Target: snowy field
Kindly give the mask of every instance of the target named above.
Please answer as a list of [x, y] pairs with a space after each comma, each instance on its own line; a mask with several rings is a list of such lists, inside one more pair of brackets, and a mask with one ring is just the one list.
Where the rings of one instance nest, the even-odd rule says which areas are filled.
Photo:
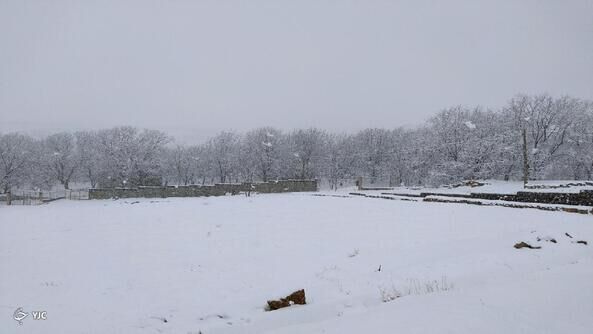
[[[313, 196], [303, 193], [203, 198], [73, 201], [59, 201], [40, 206], [0, 206], [0, 328], [2, 333], [183, 333], [489, 333], [593, 333], [593, 220], [592, 216], [523, 209], [417, 202], [389, 201], [358, 197], [346, 198]], [[268, 312], [264, 311], [266, 300], [279, 298], [304, 287], [309, 304]], [[12, 317], [17, 306], [27, 311], [47, 310], [47, 320], [24, 319], [20, 327]], [[512, 245], [523, 240], [542, 249], [515, 249]], [[587, 240], [589, 245], [577, 244], [576, 240]], [[558, 243], [544, 241], [553, 237]]]

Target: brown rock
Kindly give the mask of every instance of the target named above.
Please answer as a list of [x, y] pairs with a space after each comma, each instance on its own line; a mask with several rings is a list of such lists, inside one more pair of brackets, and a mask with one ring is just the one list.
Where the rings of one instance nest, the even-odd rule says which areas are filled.
[[279, 300], [271, 300], [267, 301], [269, 311], [275, 310], [297, 304], [303, 305], [306, 304], [306, 300], [305, 293], [304, 289], [302, 289], [292, 293], [284, 298], [280, 298]]
[[273, 311], [271, 310], [276, 310], [282, 308], [290, 306], [290, 305], [289, 301], [283, 298], [279, 300], [271, 300], [267, 301], [268, 306], [268, 310]]
[[524, 242], [520, 242], [516, 244], [515, 243], [514, 248], [519, 249], [524, 248], [535, 249], [539, 249], [542, 247], [536, 246], [532, 246], [529, 244]]

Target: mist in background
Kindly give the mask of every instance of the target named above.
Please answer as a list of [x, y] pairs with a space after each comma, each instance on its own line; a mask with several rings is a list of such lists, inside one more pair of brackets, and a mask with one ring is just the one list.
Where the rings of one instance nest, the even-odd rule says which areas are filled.
[[0, 132], [18, 131], [38, 135], [64, 130], [93, 129], [124, 125], [160, 129], [174, 135], [182, 142], [199, 142], [223, 129], [246, 130], [266, 125], [284, 129], [318, 127], [332, 131], [354, 131], [369, 127], [391, 128], [417, 125], [443, 108], [460, 104], [499, 108], [517, 93], [564, 95], [593, 99], [593, 1], [235, 1], [44, 1], [0, 0]]

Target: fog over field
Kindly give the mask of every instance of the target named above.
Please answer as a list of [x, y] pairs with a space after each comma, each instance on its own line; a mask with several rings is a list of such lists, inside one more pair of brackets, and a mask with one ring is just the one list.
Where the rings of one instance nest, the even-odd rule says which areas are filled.
[[418, 125], [443, 108], [460, 105], [500, 108], [515, 94], [535, 94], [568, 95], [593, 100], [593, 2], [589, 0], [559, 1], [364, 1], [252, 1], [239, 3], [215, 1], [167, 1], [111, 0], [91, 2], [2, 0], [0, 4], [0, 126], [1, 132], [22, 131], [34, 135], [70, 130], [86, 130], [126, 125], [163, 130], [190, 144], [198, 143], [222, 130], [244, 131], [263, 126], [285, 129], [319, 127], [333, 132]]

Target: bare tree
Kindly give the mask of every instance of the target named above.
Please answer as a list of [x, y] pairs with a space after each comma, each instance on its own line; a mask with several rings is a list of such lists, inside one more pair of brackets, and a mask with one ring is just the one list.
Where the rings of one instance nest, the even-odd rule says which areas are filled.
[[237, 166], [237, 160], [239, 144], [239, 138], [237, 134], [233, 132], [222, 132], [210, 140], [207, 145], [208, 153], [209, 158], [219, 182], [223, 183], [228, 182], [232, 182], [233, 176], [238, 179]]
[[375, 129], [366, 129], [358, 133], [355, 137], [356, 146], [360, 148], [359, 161], [359, 165], [364, 176], [368, 177], [371, 184], [375, 184], [380, 179], [386, 176], [390, 154], [393, 148], [392, 138], [389, 130], [373, 128]]
[[593, 102], [587, 101], [581, 101], [574, 110], [575, 117], [568, 132], [567, 145], [568, 147], [565, 156], [567, 162], [567, 166], [572, 171], [574, 179], [584, 178], [591, 181], [593, 174]]
[[244, 138], [243, 149], [250, 154], [246, 158], [249, 160], [243, 162], [254, 166], [260, 179], [265, 182], [269, 180], [272, 177], [276, 177], [278, 174], [280, 155], [280, 150], [282, 150], [282, 134], [279, 130], [269, 127], [264, 127], [248, 132]]
[[543, 177], [544, 167], [552, 163], [554, 159], [560, 156], [560, 150], [565, 143], [570, 126], [574, 118], [574, 109], [578, 104], [578, 100], [572, 98], [566, 97], [555, 99], [548, 95], [529, 96], [525, 95], [518, 95], [510, 101], [507, 108], [513, 116], [515, 120], [515, 131], [520, 134], [523, 129], [526, 129], [527, 141], [529, 144], [529, 149], [530, 173], [533, 178], [539, 178]]
[[81, 164], [81, 159], [76, 148], [76, 143], [74, 135], [64, 132], [48, 136], [43, 142], [43, 146], [45, 158], [43, 160], [46, 169], [52, 181], [58, 181], [65, 189], [69, 189], [70, 182], [77, 171]]
[[197, 146], [189, 146], [189, 147], [178, 145], [174, 148], [167, 150], [166, 157], [167, 162], [165, 164], [170, 173], [175, 184], [184, 184], [182, 185], [194, 184], [199, 180], [203, 180], [204, 176], [202, 163], [205, 158], [201, 147]]
[[357, 158], [355, 148], [353, 136], [345, 135], [329, 135], [327, 139], [328, 140], [326, 153], [327, 159], [325, 167], [325, 175], [328, 180], [330, 185], [330, 189], [337, 190], [340, 185], [344, 180], [354, 178], [356, 171], [356, 162]]
[[75, 133], [77, 148], [77, 154], [80, 160], [80, 175], [89, 182], [92, 188], [96, 187], [100, 176], [101, 158], [99, 151], [99, 138], [96, 132], [90, 131], [81, 131]]
[[289, 134], [288, 139], [292, 163], [292, 168], [295, 172], [295, 176], [299, 179], [305, 179], [314, 178], [320, 174], [320, 170], [323, 163], [323, 154], [325, 147], [327, 133], [321, 130], [315, 128], [311, 128], [306, 130], [296, 130]]
[[120, 127], [107, 130], [103, 130], [98, 133], [98, 150], [101, 157], [101, 183], [107, 186], [155, 185], [162, 183], [162, 157], [165, 145], [170, 141], [170, 138], [162, 132], [154, 130], [144, 130], [140, 131], [132, 127]]

